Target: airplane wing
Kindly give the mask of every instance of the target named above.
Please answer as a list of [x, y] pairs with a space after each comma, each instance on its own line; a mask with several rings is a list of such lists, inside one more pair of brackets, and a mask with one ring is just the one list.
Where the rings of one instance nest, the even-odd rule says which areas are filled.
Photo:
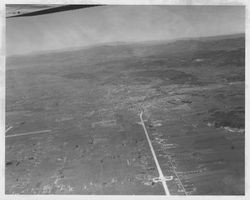
[[47, 14], [51, 13], [64, 11], [77, 9], [86, 8], [97, 6], [104, 6], [101, 4], [84, 4], [75, 5], [77, 4], [72, 5], [66, 4], [48, 4], [50, 5], [42, 4], [6, 4], [6, 16], [7, 18], [16, 17], [20, 17], [31, 16]]

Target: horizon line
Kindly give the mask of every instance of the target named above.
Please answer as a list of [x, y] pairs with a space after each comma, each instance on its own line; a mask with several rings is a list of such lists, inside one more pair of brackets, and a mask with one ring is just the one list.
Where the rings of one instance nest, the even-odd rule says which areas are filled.
[[[198, 40], [206, 38], [221, 37], [235, 36], [240, 35], [237, 37], [241, 37], [243, 36], [245, 37], [246, 32], [235, 32], [237, 33], [221, 34], [217, 35], [197, 36], [183, 37], [179, 37], [167, 40], [151, 40], [133, 41], [134, 40], [126, 41], [118, 41], [106, 42], [102, 42], [94, 44], [85, 45], [81, 46], [75, 46], [58, 49], [50, 50], [43, 50], [25, 53], [13, 54], [8, 55], [6, 54], [5, 55], [6, 58], [17, 57], [34, 56], [38, 55], [42, 55], [52, 53], [57, 53], [70, 51], [74, 51], [87, 49], [100, 46], [106, 46], [104, 45], [111, 46], [115, 46], [114, 44], [126, 45], [131, 44], [149, 43], [166, 42], [168, 42], [166, 43], [184, 40]], [[5, 54], [6, 52], [6, 50], [5, 48]]]

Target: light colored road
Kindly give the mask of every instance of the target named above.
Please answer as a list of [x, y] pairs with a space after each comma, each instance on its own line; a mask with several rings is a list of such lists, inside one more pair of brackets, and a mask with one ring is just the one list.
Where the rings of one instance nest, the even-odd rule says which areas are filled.
[[158, 179], [162, 184], [165, 191], [166, 196], [167, 195], [171, 195], [167, 186], [166, 182], [166, 178], [163, 174], [162, 170], [160, 166], [156, 155], [150, 139], [146, 128], [142, 117], [143, 116], [143, 112], [141, 112], [140, 115], [141, 124], [143, 128], [149, 145], [157, 168], [159, 174], [159, 178]]
[[6, 138], [15, 137], [23, 136], [35, 134], [48, 133], [52, 131], [50, 130], [40, 130], [42, 131], [36, 131], [23, 133], [8, 135], [5, 136]]
[[6, 133], [14, 127], [11, 126], [7, 128], [5, 132]]

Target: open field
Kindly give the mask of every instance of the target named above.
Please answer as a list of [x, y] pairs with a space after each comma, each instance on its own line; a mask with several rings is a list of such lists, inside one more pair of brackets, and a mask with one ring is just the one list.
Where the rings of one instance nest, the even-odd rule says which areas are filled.
[[6, 194], [108, 194], [165, 195], [161, 182], [154, 182], [153, 179], [159, 176], [142, 127], [139, 114], [143, 109], [143, 118], [164, 175], [173, 176], [173, 180], [167, 182], [171, 195], [241, 195], [245, 193], [245, 151], [245, 40], [244, 35], [226, 36], [190, 39], [168, 42], [128, 43], [115, 43], [68, 51], [43, 53], [35, 55], [16, 56], [8, 57], [6, 61], [6, 130], [6, 173]]

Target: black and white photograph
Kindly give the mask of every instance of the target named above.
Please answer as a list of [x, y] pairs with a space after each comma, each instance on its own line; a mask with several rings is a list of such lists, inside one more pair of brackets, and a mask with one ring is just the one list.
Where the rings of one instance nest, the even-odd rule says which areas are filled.
[[5, 36], [3, 40], [4, 74], [4, 97], [1, 93], [1, 102], [4, 106], [1, 122], [3, 129], [1, 136], [2, 140], [3, 182], [4, 194], [12, 199], [24, 195], [49, 195], [75, 195], [79, 197], [86, 195], [105, 195], [139, 196], [143, 195], [168, 196], [239, 196], [244, 197], [246, 193], [246, 162], [245, 121], [246, 19], [246, 6], [242, 0], [232, 4], [226, 1], [222, 4], [204, 4], [187, 1], [181, 4], [155, 3], [110, 3], [103, 1], [88, 1], [77, 4], [64, 3], [59, 1], [20, 4], [16, 1], [5, 5], [4, 10]]

